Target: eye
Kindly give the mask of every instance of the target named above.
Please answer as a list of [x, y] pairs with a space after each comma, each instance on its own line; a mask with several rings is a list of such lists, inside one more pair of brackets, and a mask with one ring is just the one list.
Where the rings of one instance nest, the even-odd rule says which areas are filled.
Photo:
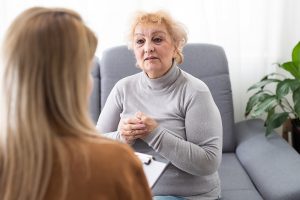
[[163, 41], [162, 38], [158, 37], [154, 37], [156, 38], [153, 38], [153, 41], [156, 43], [161, 43]]
[[140, 45], [144, 44], [144, 40], [142, 39], [137, 39], [135, 43], [139, 45]]

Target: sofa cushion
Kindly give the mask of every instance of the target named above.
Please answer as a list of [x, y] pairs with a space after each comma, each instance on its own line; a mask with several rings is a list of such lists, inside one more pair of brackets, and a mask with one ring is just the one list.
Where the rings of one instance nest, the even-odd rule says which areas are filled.
[[235, 127], [236, 137], [237, 135], [238, 146], [236, 150], [236, 155], [241, 163], [242, 164], [260, 193], [267, 199], [278, 200], [278, 199], [293, 200], [300, 200], [300, 156], [281, 136], [276, 133], [274, 133], [266, 137], [265, 132], [264, 121], [260, 119], [252, 119], [249, 120], [238, 122]]
[[257, 200], [262, 199], [262, 198], [253, 184], [246, 172], [241, 165], [238, 159], [234, 153], [224, 153], [223, 152], [221, 165], [219, 169], [219, 173], [221, 181], [222, 200]]

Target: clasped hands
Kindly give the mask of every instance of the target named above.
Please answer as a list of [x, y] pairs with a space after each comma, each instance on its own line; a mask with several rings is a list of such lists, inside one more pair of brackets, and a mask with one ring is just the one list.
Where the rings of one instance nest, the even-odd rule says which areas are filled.
[[132, 117], [121, 119], [119, 126], [119, 132], [121, 136], [125, 141], [125, 142], [129, 144], [133, 144], [136, 139], [140, 138], [142, 139], [152, 132], [158, 125], [158, 123], [152, 118], [148, 116], [141, 112], [138, 112]]

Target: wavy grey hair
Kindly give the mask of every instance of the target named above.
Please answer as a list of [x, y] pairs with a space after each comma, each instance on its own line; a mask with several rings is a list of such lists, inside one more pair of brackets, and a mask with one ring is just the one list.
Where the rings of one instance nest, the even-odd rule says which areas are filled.
[[133, 48], [133, 41], [135, 29], [137, 25], [142, 24], [156, 24], [160, 25], [161, 24], [165, 25], [167, 30], [170, 35], [175, 46], [176, 55], [175, 56], [175, 61], [179, 64], [183, 62], [184, 57], [182, 53], [182, 50], [184, 46], [187, 42], [187, 34], [186, 27], [181, 23], [173, 19], [170, 14], [165, 11], [149, 12], [139, 11], [133, 16], [128, 36], [128, 48], [131, 49]]

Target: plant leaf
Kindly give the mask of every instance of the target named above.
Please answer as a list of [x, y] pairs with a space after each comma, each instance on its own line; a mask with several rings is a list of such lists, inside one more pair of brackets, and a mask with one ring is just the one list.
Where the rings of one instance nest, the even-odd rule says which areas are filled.
[[266, 123], [270, 118], [270, 117], [274, 115], [275, 111], [275, 105], [273, 108], [269, 109], [268, 114], [266, 119]]
[[289, 114], [286, 112], [282, 112], [284, 113], [276, 113], [271, 116], [270, 117], [268, 121], [267, 119], [266, 125], [267, 129], [266, 127], [266, 136], [267, 136], [272, 133], [272, 129], [273, 131], [276, 127], [277, 128], [283, 124], [288, 118]]
[[[282, 78], [285, 79], [288, 78], [283, 74], [275, 72], [272, 72], [272, 73], [265, 75], [260, 81], [266, 80], [267, 79], [271, 79], [271, 77], [277, 77], [275, 76], [280, 77]], [[275, 63], [276, 66], [281, 67], [280, 64], [281, 63]]]
[[296, 79], [292, 79], [290, 83], [290, 88], [292, 91], [293, 92], [299, 88], [300, 88], [300, 80]]
[[278, 79], [265, 79], [265, 80], [258, 82], [251, 86], [248, 90], [249, 91], [253, 89], [259, 88], [262, 89], [268, 84], [276, 82], [280, 82], [280, 80]]
[[277, 103], [277, 99], [276, 95], [270, 95], [257, 104], [253, 110], [254, 111], [250, 113], [251, 116], [256, 117], [260, 116], [262, 113], [267, 112], [279, 103]]
[[294, 103], [299, 102], [300, 102], [300, 88], [299, 88], [293, 92], [293, 99]]
[[300, 42], [298, 42], [296, 46], [294, 48], [292, 52], [292, 61], [295, 63], [299, 63], [300, 61]]
[[245, 114], [246, 117], [250, 114], [251, 110], [260, 102], [262, 101], [269, 96], [271, 95], [265, 93], [261, 90], [259, 90], [259, 91], [255, 93], [255, 94], [250, 97], [247, 103]]
[[280, 82], [277, 84], [276, 93], [278, 99], [280, 99], [285, 96], [289, 93], [290, 85], [290, 84], [292, 80], [293, 79], [287, 79], [285, 80], [284, 80]]
[[294, 109], [296, 113], [298, 116], [295, 116], [299, 118], [300, 116], [300, 88], [299, 88], [297, 89], [293, 92], [293, 93]]
[[295, 78], [300, 79], [300, 65], [295, 64], [297, 63], [291, 62], [285, 62], [287, 63], [283, 63], [283, 64], [279, 66], [282, 68], [291, 73]]
[[299, 118], [300, 116], [300, 101], [299, 101], [295, 103], [294, 107], [295, 113], [296, 111], [297, 116], [294, 117]]

